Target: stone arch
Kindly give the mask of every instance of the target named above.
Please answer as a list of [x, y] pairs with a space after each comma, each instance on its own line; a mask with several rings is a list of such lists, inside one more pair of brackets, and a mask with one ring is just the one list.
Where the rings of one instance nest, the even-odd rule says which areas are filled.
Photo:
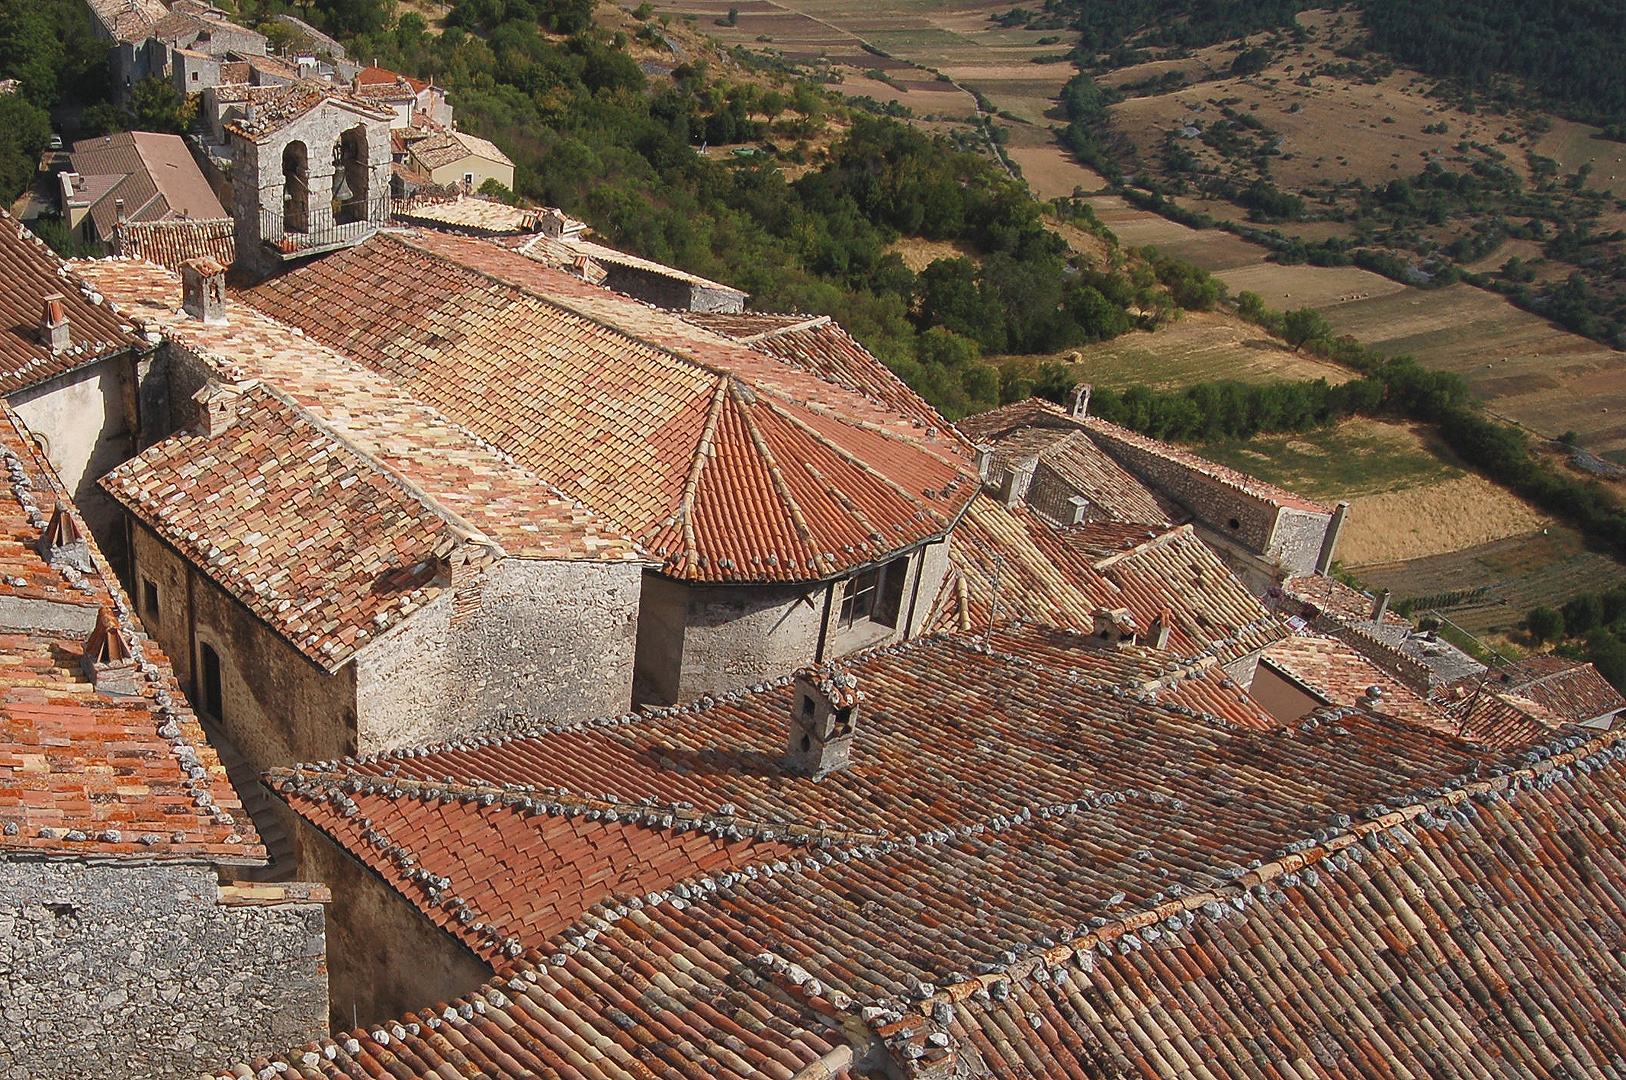
[[309, 171], [308, 150], [305, 142], [296, 140], [285, 145], [282, 155], [282, 167], [284, 187], [283, 204], [283, 230], [290, 232], [306, 232], [309, 228]]
[[367, 220], [370, 197], [369, 147], [366, 126], [359, 124], [341, 133], [335, 148], [333, 213], [335, 223], [341, 224]]

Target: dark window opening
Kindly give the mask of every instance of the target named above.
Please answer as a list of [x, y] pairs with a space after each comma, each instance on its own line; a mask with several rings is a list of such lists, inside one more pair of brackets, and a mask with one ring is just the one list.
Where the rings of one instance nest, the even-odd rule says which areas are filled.
[[216, 650], [208, 644], [200, 644], [200, 655], [201, 698], [205, 714], [216, 721], [223, 721], [223, 691], [220, 659]]
[[838, 620], [839, 629], [849, 629], [858, 623], [871, 622], [890, 627], [897, 625], [909, 560], [906, 555], [881, 566], [861, 572], [848, 581]]
[[1235, 518], [1230, 518], [1227, 524], [1229, 528], [1234, 531], [1239, 530], [1241, 526], [1239, 519]]
[[813, 700], [808, 697], [803, 697], [801, 703], [801, 712], [803, 719], [810, 720], [813, 718], [815, 709]]
[[158, 586], [149, 579], [142, 579], [142, 610], [144, 618], [150, 626], [157, 626], [159, 621], [160, 601]]

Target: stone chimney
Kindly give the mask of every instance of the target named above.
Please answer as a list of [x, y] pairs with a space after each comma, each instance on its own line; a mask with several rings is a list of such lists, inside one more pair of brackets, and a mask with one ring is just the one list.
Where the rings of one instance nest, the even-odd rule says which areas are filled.
[[1351, 504], [1347, 500], [1338, 502], [1324, 533], [1315, 566], [1316, 572], [1325, 575], [1330, 570], [1347, 516]]
[[88, 541], [76, 520], [60, 499], [56, 504], [53, 514], [39, 541], [39, 548], [47, 563], [53, 566], [70, 566], [86, 573], [92, 570]]
[[1371, 611], [1371, 620], [1375, 622], [1381, 622], [1387, 612], [1391, 594], [1386, 588], [1379, 596], [1374, 599]]
[[1026, 498], [1039, 460], [1035, 456], [1008, 464], [1000, 482], [1000, 499], [1008, 507], [1013, 507]]
[[235, 384], [210, 382], [191, 396], [201, 406], [198, 426], [205, 436], [212, 437], [228, 429], [236, 421], [236, 411], [242, 395], [240, 387]]
[[993, 456], [994, 451], [991, 447], [977, 446], [975, 454], [975, 467], [980, 478], [985, 484], [991, 480]]
[[96, 625], [86, 644], [82, 665], [85, 672], [92, 681], [96, 693], [123, 696], [139, 696], [141, 688], [138, 662], [131, 644], [109, 610], [104, 608], [99, 611]]
[[71, 348], [71, 335], [65, 296], [59, 292], [44, 297], [40, 331], [42, 343], [46, 344], [53, 353], [59, 353]]
[[537, 224], [541, 232], [548, 237], [568, 241], [578, 240], [585, 227], [584, 223], [573, 219], [558, 209], [551, 208], [542, 212], [537, 219]]
[[226, 268], [212, 258], [202, 256], [184, 261], [180, 266], [183, 291], [183, 310], [190, 316], [208, 324], [221, 325], [226, 323], [226, 303], [224, 277]]
[[1093, 631], [1096, 641], [1101, 644], [1116, 645], [1123, 643], [1135, 644], [1138, 628], [1131, 613], [1126, 608], [1110, 609], [1100, 608], [1095, 611], [1093, 617]]
[[1148, 629], [1150, 647], [1160, 651], [1167, 650], [1172, 630], [1173, 619], [1171, 609], [1165, 608], [1154, 618]]
[[1080, 525], [1086, 523], [1092, 504], [1090, 500], [1081, 496], [1074, 496], [1068, 499], [1068, 511], [1066, 524], [1073, 525]]
[[849, 765], [862, 696], [858, 690], [856, 677], [826, 668], [807, 667], [797, 671], [793, 677], [794, 692], [788, 734], [788, 763], [791, 771], [819, 779]]
[[1074, 400], [1071, 414], [1074, 419], [1084, 419], [1088, 414], [1088, 409], [1093, 390], [1093, 385], [1081, 382], [1074, 390]]

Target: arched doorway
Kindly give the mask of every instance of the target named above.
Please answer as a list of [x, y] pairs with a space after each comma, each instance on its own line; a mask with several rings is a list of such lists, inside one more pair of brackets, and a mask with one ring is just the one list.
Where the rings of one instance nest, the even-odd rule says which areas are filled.
[[293, 232], [306, 232], [309, 228], [308, 150], [305, 143], [301, 141], [292, 141], [283, 149], [282, 168], [284, 185], [283, 208], [283, 230]]

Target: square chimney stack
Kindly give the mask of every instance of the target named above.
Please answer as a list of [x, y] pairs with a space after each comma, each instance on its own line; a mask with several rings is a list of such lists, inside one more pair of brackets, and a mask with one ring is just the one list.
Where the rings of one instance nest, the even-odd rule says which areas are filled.
[[204, 256], [187, 260], [181, 264], [183, 308], [186, 314], [207, 324], [220, 325], [226, 324], [225, 267], [214, 259]]
[[63, 294], [57, 293], [44, 297], [40, 331], [42, 343], [48, 346], [54, 354], [63, 352], [72, 347], [70, 326], [66, 308], [66, 298]]
[[788, 734], [789, 767], [793, 772], [819, 779], [848, 766], [855, 737], [861, 699], [855, 676], [824, 668], [809, 667], [797, 671], [793, 677], [794, 692]]

